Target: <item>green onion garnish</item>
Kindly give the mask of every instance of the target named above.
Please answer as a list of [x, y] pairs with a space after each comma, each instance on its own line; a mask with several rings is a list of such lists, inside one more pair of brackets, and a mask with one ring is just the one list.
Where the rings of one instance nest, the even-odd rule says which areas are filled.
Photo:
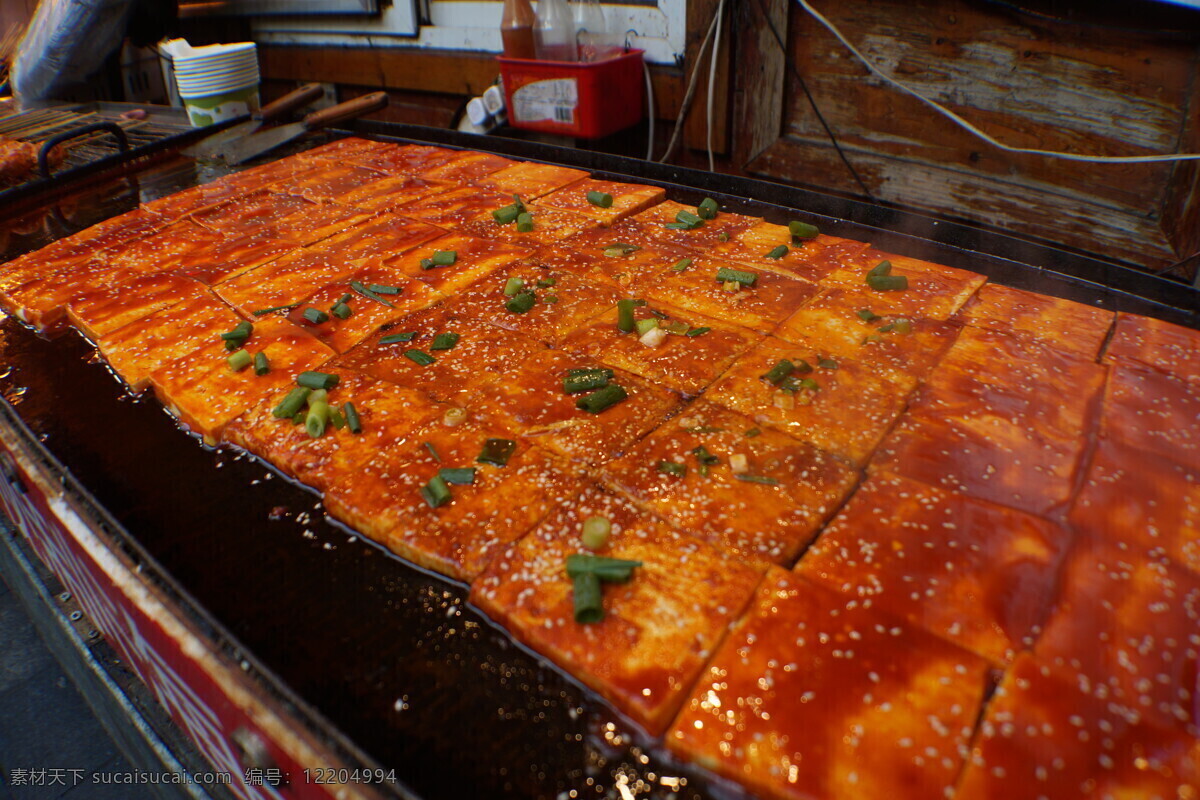
[[819, 235], [819, 230], [816, 226], [806, 223], [798, 221], [792, 221], [788, 223], [789, 232], [795, 239], [812, 239]]
[[233, 341], [242, 342], [249, 338], [253, 331], [253, 326], [251, 322], [247, 321], [242, 321], [231, 331], [220, 333], [220, 339], [227, 341]]
[[321, 324], [329, 320], [329, 315], [320, 309], [309, 307], [303, 313], [303, 317], [312, 324]]
[[691, 328], [685, 333], [689, 337], [696, 337], [704, 335], [711, 331], [711, 328], [706, 326], [700, 326], [702, 327]]
[[532, 309], [536, 303], [536, 295], [531, 291], [523, 291], [505, 302], [505, 308], [512, 313], [525, 313]]
[[623, 401], [628, 397], [627, 391], [618, 384], [610, 384], [588, 395], [578, 398], [575, 407], [593, 414], [598, 414], [614, 405]]
[[344, 320], [350, 317], [352, 313], [351, 307], [345, 303], [337, 303], [330, 309], [330, 314], [340, 319]]
[[780, 483], [777, 479], [767, 476], [762, 476], [745, 473], [735, 474], [735, 479], [745, 482], [774, 486]]
[[584, 520], [581, 533], [581, 541], [585, 548], [596, 551], [605, 545], [611, 532], [612, 526], [611, 522], [607, 517], [599, 516], [591, 516]]
[[517, 209], [521, 212], [528, 211], [526, 206], [519, 194], [514, 193], [512, 196], [514, 200], [514, 204]]
[[583, 624], [594, 623], [602, 621], [604, 617], [600, 580], [599, 576], [594, 573], [586, 573], [575, 576], [573, 580], [574, 616], [576, 622]]
[[372, 284], [367, 288], [372, 292], [382, 295], [397, 295], [401, 293], [401, 288], [393, 286], [376, 284]]
[[534, 223], [532, 215], [526, 211], [517, 216], [516, 228], [518, 232], [523, 233], [532, 232], [534, 229]]
[[820, 390], [820, 386], [813, 378], [806, 378], [799, 381], [799, 388], [800, 388], [812, 391], [816, 391]]
[[757, 436], [762, 433], [761, 428], [755, 427], [744, 432], [744, 436], [747, 438], [752, 438]]
[[685, 271], [692, 266], [694, 260], [691, 258], [683, 258], [672, 267], [672, 271], [679, 272]]
[[724, 283], [732, 281], [748, 287], [753, 286], [757, 278], [757, 274], [753, 272], [734, 269], [726, 267], [722, 267], [718, 269], [714, 279], [718, 282]]
[[432, 442], [426, 441], [422, 445], [427, 449], [431, 456], [436, 462], [441, 463], [442, 459]]
[[575, 394], [605, 387], [614, 376], [613, 370], [604, 368], [594, 368], [590, 369], [570, 369], [563, 382], [564, 393]]
[[542, 279], [538, 279], [536, 284], [538, 288], [548, 288], [553, 287], [556, 283], [556, 279], [552, 276]]
[[306, 402], [308, 397], [312, 390], [311, 388], [303, 387], [298, 387], [292, 389], [284, 399], [275, 408], [272, 413], [277, 418], [281, 419], [290, 418], [299, 412]]
[[345, 418], [339, 410], [335, 407], [328, 407], [328, 416], [330, 424], [332, 424], [335, 429], [340, 430], [344, 428], [346, 424]]
[[436, 359], [423, 351], [416, 349], [408, 349], [404, 354], [408, 359], [421, 366], [427, 366], [435, 363]]
[[443, 251], [445, 250], [435, 250], [432, 257], [433, 263], [438, 266], [450, 266], [456, 263], [457, 257], [457, 252], [453, 250]]
[[296, 303], [292, 304], [284, 305], [251, 311], [252, 315], [257, 317], [276, 312], [290, 310], [298, 307], [302, 303]]
[[492, 215], [495, 221], [501, 225], [506, 225], [515, 221], [522, 212], [522, 208], [515, 204], [511, 204], [500, 209], [493, 211]]
[[267, 374], [270, 370], [269, 362], [265, 352], [259, 351], [254, 358], [254, 364], [255, 374], [259, 376]]
[[676, 223], [689, 230], [699, 227], [705, 222], [702, 217], [685, 210], [680, 210], [675, 217]]
[[713, 198], [705, 198], [697, 207], [697, 215], [706, 220], [711, 220], [715, 218], [719, 212], [720, 208], [719, 204]]
[[659, 325], [671, 334], [687, 335], [692, 328], [686, 323], [681, 321], [671, 321]]
[[430, 508], [437, 508], [451, 500], [451, 492], [445, 480], [439, 475], [435, 475], [427, 484], [420, 489], [420, 494]]
[[717, 236], [718, 240], [721, 242], [727, 242], [730, 238], [729, 234], [725, 231], [720, 231]]
[[870, 270], [867, 274], [868, 277], [873, 276], [885, 276], [890, 275], [892, 266], [889, 260], [883, 260]]
[[318, 401], [310, 405], [305, 420], [306, 430], [310, 438], [319, 438], [324, 432], [329, 419], [329, 406], [327, 402], [323, 401]]
[[766, 258], [779, 259], [786, 255], [789, 251], [789, 247], [786, 245], [779, 245], [764, 255]]
[[879, 291], [891, 291], [906, 290], [908, 287], [908, 280], [906, 276], [902, 275], [868, 275], [866, 280], [867, 284], [872, 290]]
[[894, 331], [896, 327], [896, 322], [890, 322], [880, 326], [877, 330], [883, 333]]
[[632, 332], [635, 328], [634, 309], [637, 305], [637, 301], [632, 299], [620, 299], [617, 304], [618, 317], [617, 326], [619, 331], [626, 333]]
[[777, 386], [790, 376], [795, 368], [794, 364], [789, 360], [783, 359], [778, 362], [767, 372], [759, 377]]
[[702, 465], [713, 465], [719, 463], [721, 459], [717, 456], [712, 454], [702, 445], [695, 448], [691, 451]]
[[524, 282], [522, 278], [518, 277], [510, 277], [505, 283], [503, 291], [505, 295], [510, 297], [518, 294], [524, 287]]
[[327, 390], [336, 387], [339, 381], [338, 375], [316, 371], [307, 371], [300, 373], [297, 377], [296, 382], [299, 386], [306, 387], [310, 389], [323, 389]]
[[687, 470], [687, 465], [673, 461], [664, 460], [657, 463], [657, 471], [682, 478], [686, 476]]
[[913, 327], [912, 321], [906, 318], [899, 318], [894, 321], [895, 331], [901, 334], [908, 334], [912, 333]]
[[659, 327], [658, 320], [654, 318], [648, 318], [635, 321], [636, 332], [638, 336], [641, 336], [653, 329]]
[[543, 302], [547, 304], [554, 304], [558, 302], [558, 298], [557, 295], [548, 295], [543, 298]]
[[438, 334], [430, 346], [430, 350], [435, 351], [452, 349], [456, 345], [460, 338], [460, 334], [449, 332]]
[[589, 191], [586, 196], [587, 202], [593, 205], [603, 208], [610, 208], [613, 204], [613, 198], [611, 194], [597, 191]]
[[865, 308], [857, 311], [857, 316], [864, 321], [869, 322], [880, 318], [870, 310]]
[[390, 308], [395, 308], [394, 304], [387, 300], [381, 297], [373, 291], [365, 286], [359, 281], [355, 280], [350, 283], [351, 288], [357, 293], [384, 305]]
[[311, 405], [317, 402], [328, 402], [328, 390], [324, 389], [316, 389], [311, 392], [307, 399], [307, 403], [311, 408]]
[[379, 341], [379, 345], [385, 345], [397, 343], [404, 343], [409, 342], [416, 336], [415, 332], [403, 332], [382, 337]]
[[501, 467], [506, 466], [509, 460], [514, 453], [517, 445], [515, 441], [495, 438], [490, 438], [485, 441], [482, 451], [475, 461]]
[[818, 367], [825, 369], [838, 369], [838, 362], [832, 359], [823, 357], [818, 359]]
[[632, 570], [643, 565], [641, 561], [636, 561], [579, 553], [568, 555], [566, 561], [566, 570], [569, 577], [575, 578], [581, 575], [594, 575], [602, 581], [624, 583], [631, 578]]
[[430, 270], [436, 267], [432, 259], [433, 258], [425, 257], [421, 258], [419, 264], [422, 270]]
[[302, 424], [305, 420], [306, 415], [307, 411], [299, 411], [291, 417], [291, 421], [293, 425], [298, 425]]
[[362, 425], [360, 416], [352, 402], [347, 401], [343, 406], [342, 410], [346, 419], [347, 425], [351, 433], [359, 435], [362, 431]]
[[605, 256], [612, 257], [622, 257], [627, 256], [641, 249], [641, 246], [618, 242], [614, 242], [605, 246], [603, 252]]
[[238, 372], [250, 366], [253, 361], [253, 357], [247, 350], [241, 349], [227, 357], [227, 364], [232, 371]]
[[447, 484], [462, 485], [470, 485], [474, 483], [476, 474], [476, 468], [441, 468], [438, 474]]

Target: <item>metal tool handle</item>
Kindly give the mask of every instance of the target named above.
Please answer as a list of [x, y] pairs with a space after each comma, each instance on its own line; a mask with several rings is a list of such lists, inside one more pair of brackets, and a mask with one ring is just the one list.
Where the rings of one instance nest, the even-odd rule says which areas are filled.
[[109, 132], [117, 139], [122, 154], [127, 154], [129, 150], [129, 143], [125, 131], [117, 124], [110, 122], [96, 122], [58, 134], [43, 142], [38, 154], [38, 165], [42, 176], [48, 180], [51, 176], [48, 161], [48, 154], [56, 146], [66, 141], [88, 134], [98, 132]]
[[255, 116], [263, 122], [270, 122], [283, 117], [295, 110], [310, 104], [322, 95], [324, 90], [320, 83], [309, 83], [262, 107]]
[[377, 92], [355, 98], [332, 107], [314, 112], [306, 116], [303, 121], [306, 128], [312, 130], [342, 122], [375, 111], [384, 107], [388, 104], [388, 95], [383, 92]]

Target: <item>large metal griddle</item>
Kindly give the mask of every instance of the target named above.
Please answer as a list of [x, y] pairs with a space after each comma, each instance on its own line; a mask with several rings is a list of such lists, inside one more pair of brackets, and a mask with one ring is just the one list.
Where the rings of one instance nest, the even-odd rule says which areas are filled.
[[[0, 416], [88, 507], [92, 525], [139, 565], [143, 574], [171, 597], [216, 649], [243, 663], [264, 695], [282, 703], [342, 760], [353, 766], [395, 768], [399, 783], [378, 787], [384, 796], [513, 798], [638, 796], [691, 798], [736, 795], [738, 791], [692, 767], [677, 764], [589, 691], [520, 646], [467, 604], [468, 588], [409, 565], [323, 518], [318, 496], [276, 475], [264, 464], [233, 451], [208, 449], [181, 431], [154, 399], [130, 399], [83, 339], [73, 333], [47, 342], [10, 319], [0, 325]], [[783, 186], [512, 140], [483, 138], [424, 128], [357, 122], [344, 131], [384, 138], [465, 147], [586, 168], [615, 179], [663, 184], [672, 198], [691, 203], [712, 194], [727, 208], [776, 220], [813, 219], [827, 232], [870, 241], [881, 248], [984, 273], [1001, 283], [1200, 328], [1200, 293], [1180, 283], [997, 234]], [[221, 168], [178, 160], [139, 174], [142, 200], [216, 177]], [[84, 225], [133, 205], [125, 189], [118, 186], [78, 201], [75, 224]], [[46, 225], [12, 240], [12, 255], [70, 232], [62, 224]]]

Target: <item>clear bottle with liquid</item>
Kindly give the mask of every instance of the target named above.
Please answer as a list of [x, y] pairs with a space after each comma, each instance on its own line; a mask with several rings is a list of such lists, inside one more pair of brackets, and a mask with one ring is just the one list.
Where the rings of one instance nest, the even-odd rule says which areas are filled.
[[536, 56], [539, 60], [566, 61], [572, 62], [578, 60], [574, 21], [566, 0], [538, 0], [534, 33]]
[[530, 0], [504, 0], [501, 27], [504, 56], [511, 58], [532, 59], [536, 57], [534, 30], [536, 19]]
[[579, 60], [588, 62], [602, 60], [610, 56], [612, 48], [609, 39], [605, 16], [599, 0], [572, 0], [574, 27]]

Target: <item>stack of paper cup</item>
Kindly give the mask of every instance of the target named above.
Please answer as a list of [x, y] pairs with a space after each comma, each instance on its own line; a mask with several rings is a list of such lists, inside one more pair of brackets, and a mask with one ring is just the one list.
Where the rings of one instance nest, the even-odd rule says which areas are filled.
[[260, 78], [255, 42], [214, 45], [192, 48], [184, 40], [176, 40], [171, 48], [175, 80], [182, 100], [194, 127], [202, 127], [259, 110], [259, 86]]

